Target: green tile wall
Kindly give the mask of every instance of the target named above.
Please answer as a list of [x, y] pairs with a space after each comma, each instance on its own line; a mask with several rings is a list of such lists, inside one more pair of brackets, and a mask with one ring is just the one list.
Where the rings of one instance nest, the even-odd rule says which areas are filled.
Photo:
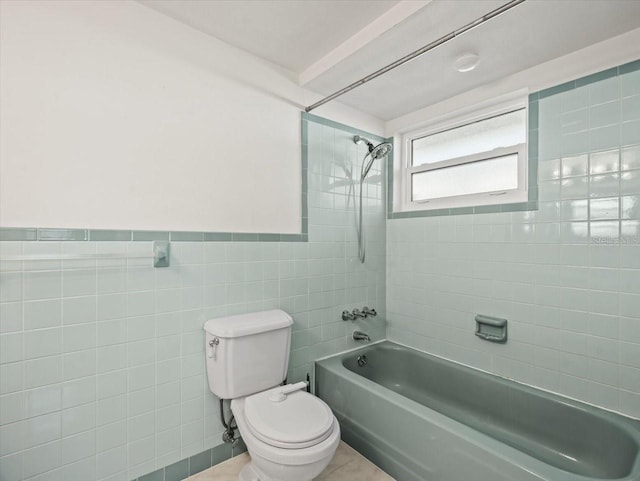
[[[530, 98], [530, 115], [538, 117], [538, 176], [539, 197], [535, 211], [527, 206], [508, 212], [477, 211], [452, 215], [388, 220], [387, 335], [390, 339], [482, 369], [640, 419], [640, 294], [640, 60], [533, 94]], [[510, 340], [502, 346], [485, 342], [474, 336], [474, 316], [480, 314], [508, 318]]]

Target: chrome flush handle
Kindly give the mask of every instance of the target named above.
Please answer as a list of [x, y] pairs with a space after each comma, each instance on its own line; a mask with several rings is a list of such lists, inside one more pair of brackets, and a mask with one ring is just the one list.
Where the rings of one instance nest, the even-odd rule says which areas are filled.
[[212, 358], [214, 357], [214, 353], [215, 347], [219, 345], [221, 340], [217, 337], [215, 337], [211, 340], [210, 340], [208, 344], [207, 355], [208, 358]]

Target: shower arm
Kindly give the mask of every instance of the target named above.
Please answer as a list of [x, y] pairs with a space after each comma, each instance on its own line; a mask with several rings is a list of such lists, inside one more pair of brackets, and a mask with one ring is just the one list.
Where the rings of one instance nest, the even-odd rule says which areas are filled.
[[355, 134], [354, 138], [354, 142], [357, 144], [364, 143], [367, 145], [369, 153], [371, 153], [374, 149], [374, 145], [372, 142], [365, 138]]

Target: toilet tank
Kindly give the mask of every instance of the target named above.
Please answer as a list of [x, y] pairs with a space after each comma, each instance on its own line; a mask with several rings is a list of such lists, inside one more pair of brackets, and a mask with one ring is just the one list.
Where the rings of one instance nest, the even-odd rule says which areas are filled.
[[212, 319], [205, 323], [206, 338], [205, 351], [209, 389], [221, 399], [233, 399], [262, 391], [278, 385], [286, 378], [289, 358], [292, 318], [283, 310], [271, 310]]

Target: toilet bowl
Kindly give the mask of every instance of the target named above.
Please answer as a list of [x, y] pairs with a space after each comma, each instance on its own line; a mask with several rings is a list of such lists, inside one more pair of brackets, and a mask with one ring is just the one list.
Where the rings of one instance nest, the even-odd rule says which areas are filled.
[[251, 461], [241, 472], [239, 481], [309, 481], [318, 476], [328, 465], [333, 457], [340, 440], [340, 431], [338, 421], [323, 401], [304, 391], [298, 391], [288, 394], [284, 400], [275, 402], [271, 398], [273, 393], [278, 391], [283, 387], [279, 387], [257, 394], [232, 400], [231, 407], [241, 435], [250, 454]]

